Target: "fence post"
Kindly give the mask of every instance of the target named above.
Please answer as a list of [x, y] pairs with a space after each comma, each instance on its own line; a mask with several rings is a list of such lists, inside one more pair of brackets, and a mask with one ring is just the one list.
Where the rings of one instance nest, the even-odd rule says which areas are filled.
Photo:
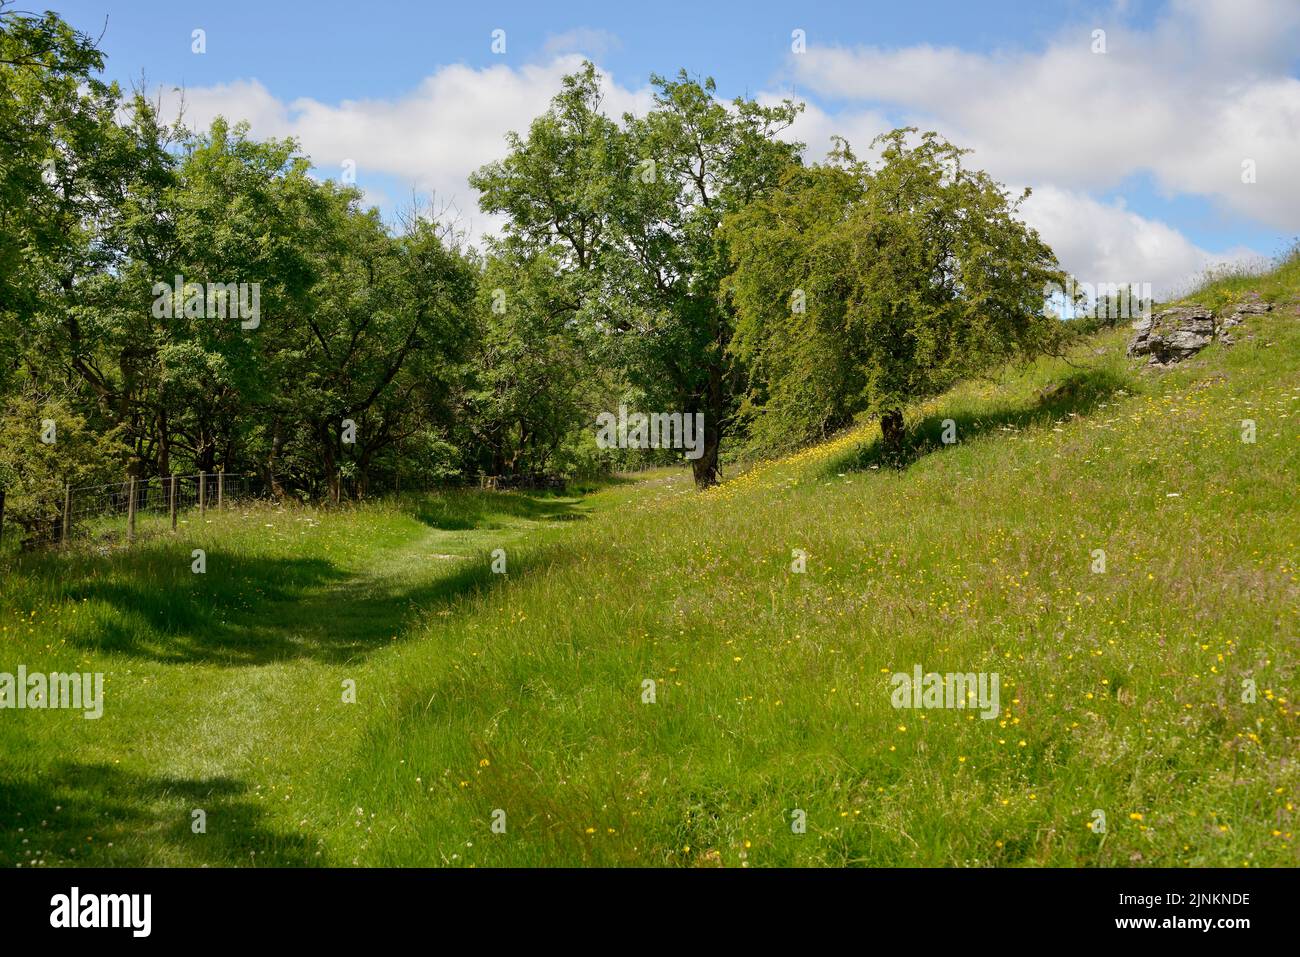
[[176, 477], [174, 474], [169, 474], [169, 510], [171, 529], [175, 531], [177, 527], [177, 508]]
[[218, 481], [217, 486], [217, 508], [219, 511], [223, 509], [224, 489], [224, 467], [218, 472], [217, 477]]
[[72, 487], [69, 483], [65, 485], [65, 498], [63, 515], [62, 520], [62, 531], [61, 544], [67, 545], [69, 538], [72, 495]]
[[205, 517], [206, 511], [206, 472], [201, 470], [199, 474], [199, 487], [198, 494], [201, 519]]
[[128, 542], [133, 542], [135, 537], [136, 523], [136, 511], [137, 479], [133, 475], [129, 480], [128, 487], [129, 496], [128, 503], [128, 521], [127, 538]]
[[3, 546], [3, 532], [5, 503], [5, 489], [0, 486], [0, 546]]

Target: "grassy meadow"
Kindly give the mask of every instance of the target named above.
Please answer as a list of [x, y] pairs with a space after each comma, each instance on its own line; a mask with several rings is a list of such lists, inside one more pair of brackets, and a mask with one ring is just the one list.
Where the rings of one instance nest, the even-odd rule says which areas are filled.
[[[1150, 373], [1124, 357], [1125, 330], [1080, 341], [1068, 354], [971, 382], [910, 411], [911, 449], [903, 469], [881, 464], [873, 423], [790, 457], [730, 471], [720, 488], [697, 494], [686, 471], [667, 470], [562, 495], [448, 491], [337, 509], [244, 505], [124, 547], [13, 556], [0, 566], [0, 668], [105, 673], [104, 717], [66, 711], [0, 710], [0, 866], [66, 865], [1293, 866], [1299, 862], [1300, 710], [1295, 699], [1300, 649], [1300, 316], [1292, 300], [1280, 304], [1174, 370]], [[890, 705], [891, 673], [925, 671], [999, 673], [1001, 714], [991, 721], [970, 710], [905, 710]], [[191, 573], [192, 549], [206, 550], [206, 574]], [[957, 444], [940, 443], [943, 419], [956, 423]], [[492, 550], [505, 549], [506, 574], [492, 572]], [[1242, 419], [1256, 422], [1256, 442], [1242, 441]], [[191, 829], [193, 810], [206, 812], [206, 833]], [[792, 572], [793, 550], [806, 552], [806, 571]]]

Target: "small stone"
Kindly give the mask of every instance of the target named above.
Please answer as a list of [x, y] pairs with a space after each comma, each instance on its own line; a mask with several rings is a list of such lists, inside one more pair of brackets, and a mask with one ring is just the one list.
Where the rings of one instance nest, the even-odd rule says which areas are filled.
[[1257, 315], [1266, 313], [1272, 310], [1272, 304], [1264, 300], [1255, 292], [1250, 292], [1244, 300], [1228, 307], [1228, 311], [1238, 316], [1247, 315]]

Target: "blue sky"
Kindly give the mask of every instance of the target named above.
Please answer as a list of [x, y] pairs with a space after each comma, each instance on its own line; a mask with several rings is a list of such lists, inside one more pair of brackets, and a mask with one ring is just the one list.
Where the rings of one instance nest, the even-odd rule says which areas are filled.
[[[973, 160], [1012, 186], [1036, 190], [1024, 213], [1079, 276], [1092, 281], [1151, 281], [1159, 288], [1174, 287], [1217, 259], [1276, 253], [1300, 231], [1300, 3], [1293, 0], [1161, 0], [1157, 2], [973, 2], [938, 0], [880, 3], [603, 3], [524, 4], [71, 0], [52, 6], [82, 31], [103, 37], [110, 78], [171, 90], [184, 86], [188, 118], [201, 124], [217, 113], [251, 120], [256, 135], [295, 135], [326, 177], [351, 160], [370, 199], [390, 214], [413, 191], [452, 201], [475, 233], [495, 225], [477, 213], [465, 173], [501, 152], [501, 134], [527, 125], [580, 55], [590, 56], [607, 75], [613, 109], [643, 107], [649, 73], [686, 70], [715, 77], [724, 95], [795, 96], [810, 104], [797, 132], [817, 157], [834, 131], [861, 145], [890, 125], [921, 124], [977, 149]], [[506, 54], [492, 53], [492, 30], [506, 30]], [[191, 51], [194, 29], [206, 32], [206, 53]], [[1255, 183], [1242, 183], [1241, 164], [1249, 160], [1257, 169]], [[806, 52], [792, 51], [794, 29], [806, 31]], [[1105, 54], [1095, 50], [1098, 29], [1105, 31]]]
[[[415, 85], [436, 65], [459, 62], [483, 67], [497, 63], [486, 38], [497, 27], [508, 29], [508, 59], [518, 61], [543, 57], [548, 38], [578, 30], [603, 30], [620, 40], [601, 56], [601, 65], [626, 78], [685, 69], [712, 74], [729, 95], [759, 88], [780, 71], [793, 27], [805, 28], [813, 41], [901, 46], [926, 43], [986, 51], [1040, 43], [1071, 18], [1091, 23], [1098, 4], [1015, 0], [979, 4], [965, 0], [909, 0], [905, 2], [779, 3], [768, 0], [739, 4], [660, 2], [650, 4], [602, 2], [530, 3], [311, 2], [197, 2], [80, 0], [55, 4], [57, 10], [78, 27], [97, 36], [107, 19], [103, 45], [111, 60], [109, 74], [125, 82], [145, 67], [158, 78], [202, 85], [255, 76], [280, 97], [310, 96], [327, 100], [397, 94]], [[191, 56], [189, 34], [194, 27], [206, 28], [211, 42], [206, 58]], [[1145, 23], [1158, 4], [1133, 4], [1129, 19]]]

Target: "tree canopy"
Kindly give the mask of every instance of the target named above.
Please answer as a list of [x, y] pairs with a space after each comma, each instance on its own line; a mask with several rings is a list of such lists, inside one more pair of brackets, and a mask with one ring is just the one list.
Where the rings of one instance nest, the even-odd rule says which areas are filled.
[[1044, 310], [1043, 288], [1063, 275], [1052, 251], [1017, 215], [1019, 202], [984, 173], [962, 167], [963, 151], [934, 134], [900, 128], [878, 139], [879, 164], [859, 161], [841, 140], [827, 165], [789, 169], [779, 188], [749, 204], [726, 221], [734, 270], [726, 283], [739, 315], [734, 352], [753, 372], [749, 397], [757, 431], [773, 445], [801, 442], [844, 425], [857, 413], [880, 415], [887, 442], [900, 440], [903, 406], [1016, 356], [1052, 349], [1061, 335], [1060, 323]]
[[[240, 118], [218, 118], [204, 130], [161, 116], [157, 102], [98, 79], [104, 61], [94, 42], [51, 14], [36, 16], [0, 4], [0, 413], [0, 484], [50, 491], [71, 480], [218, 470], [260, 472], [277, 493], [337, 498], [397, 482], [491, 475], [579, 474], [649, 461], [682, 461], [683, 449], [599, 449], [594, 422], [621, 406], [703, 418], [703, 448], [689, 459], [701, 488], [718, 482], [723, 453], [791, 447], [827, 434], [861, 415], [880, 415], [889, 442], [900, 440], [904, 405], [997, 362], [1051, 348], [1062, 327], [1043, 307], [1042, 288], [1064, 277], [1050, 249], [1018, 217], [1019, 202], [938, 134], [898, 129], [872, 144], [875, 160], [860, 162], [842, 140], [825, 163], [809, 164], [788, 133], [802, 106], [721, 98], [708, 77], [652, 75], [653, 100], [643, 115], [609, 116], [598, 71], [590, 62], [565, 79], [547, 111], [505, 141], [502, 156], [470, 176], [485, 211], [502, 217], [502, 232], [475, 245], [422, 203], [386, 222], [355, 187], [320, 178], [294, 140], [256, 139]], [[69, 441], [55, 452], [37, 445], [40, 420], [62, 420]]]

